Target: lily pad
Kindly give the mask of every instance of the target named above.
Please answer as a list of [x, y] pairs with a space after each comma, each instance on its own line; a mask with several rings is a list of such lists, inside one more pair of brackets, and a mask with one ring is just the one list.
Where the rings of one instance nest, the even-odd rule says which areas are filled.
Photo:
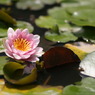
[[[69, 26], [72, 24], [68, 22], [71, 22], [76, 25], [79, 26], [95, 26], [94, 10], [95, 6], [93, 5], [95, 5], [95, 1], [93, 0], [89, 1], [87, 0], [87, 3], [86, 0], [79, 0], [81, 1], [75, 0], [77, 1], [73, 3], [63, 3], [63, 6], [61, 7], [56, 7], [48, 10], [48, 14], [49, 14], [48, 18], [49, 18], [55, 23], [51, 23], [53, 24], [57, 23], [55, 24], [58, 24], [59, 28], [65, 27], [65, 24], [69, 24], [67, 25]], [[45, 28], [48, 27], [51, 27], [48, 25], [52, 25], [50, 24], [50, 19], [48, 22], [47, 18], [44, 17], [46, 16], [39, 18], [36, 23], [38, 26], [44, 27], [44, 23], [47, 23], [48, 23], [46, 27], [46, 24], [45, 24]], [[74, 28], [74, 26], [72, 26], [70, 27]], [[64, 2], [64, 0], [62, 1]], [[71, 1], [73, 0], [69, 0]], [[69, 5], [70, 4], [72, 5]], [[73, 5], [74, 4], [76, 5]]]
[[16, 7], [19, 9], [23, 9], [24, 10], [28, 8], [34, 10], [38, 10], [43, 8], [44, 6], [44, 4], [40, 1], [42, 0], [31, 0], [25, 1], [27, 0], [20, 0], [16, 3]]
[[67, 48], [63, 47], [55, 47], [48, 50], [48, 51], [44, 53], [43, 58], [44, 64], [46, 69], [47, 68], [51, 68], [57, 66], [64, 65], [62, 64], [75, 63], [79, 63], [80, 61], [80, 60], [77, 55], [74, 54], [74, 52]]
[[5, 49], [3, 45], [3, 39], [1, 37], [0, 42], [0, 54], [2, 51], [3, 53]]
[[[95, 20], [94, 16], [95, 16], [93, 7], [92, 9], [89, 8], [88, 10], [86, 7], [78, 9], [77, 10], [77, 6], [76, 8], [72, 8], [74, 9], [71, 16], [70, 17], [70, 21], [75, 24], [79, 26], [95, 26]], [[68, 11], [71, 12], [71, 10]], [[75, 11], [75, 9], [76, 9], [76, 10]]]
[[30, 32], [33, 32], [33, 28], [31, 24], [27, 22], [23, 21], [17, 21], [17, 24], [15, 26], [11, 26], [10, 24], [10, 26], [6, 26], [5, 24], [1, 22], [0, 25], [0, 37], [6, 37], [7, 35], [7, 29], [10, 27], [14, 28], [12, 29], [17, 29], [18, 28], [23, 29], [28, 28]]
[[16, 24], [16, 20], [9, 15], [5, 12], [1, 10], [0, 11], [0, 20], [1, 20], [9, 24]]
[[95, 58], [94, 60], [95, 56], [95, 51], [91, 53], [90, 53], [82, 60], [80, 64], [80, 68], [84, 69], [83, 70], [82, 72], [81, 70], [81, 73], [88, 76], [95, 77], [95, 72], [94, 74], [95, 70]]
[[27, 28], [29, 31], [29, 32], [33, 32], [33, 27], [29, 22], [21, 21], [17, 21], [17, 25], [16, 23], [15, 27], [13, 27], [14, 29], [18, 28], [23, 29]]
[[71, 32], [65, 31], [61, 31], [60, 34], [53, 32], [47, 31], [45, 34], [45, 38], [51, 41], [56, 42], [64, 42], [65, 43], [66, 42], [73, 41], [77, 40], [77, 37], [72, 34]]
[[77, 37], [81, 37], [88, 42], [90, 42], [95, 43], [95, 35], [94, 37], [95, 33], [95, 27], [83, 27], [83, 29], [77, 32], [74, 32], [74, 33]]
[[48, 10], [48, 12], [49, 16], [41, 16], [36, 20], [36, 24], [41, 27], [48, 28], [50, 28], [56, 24], [60, 27], [58, 28], [64, 28], [69, 30], [73, 28], [68, 24], [67, 20], [68, 16], [67, 17], [68, 14], [63, 10], [65, 9], [61, 8], [55, 7], [55, 8]]
[[67, 12], [66, 13], [65, 8], [58, 7], [54, 7], [54, 8], [48, 10], [49, 17], [50, 15], [51, 17], [56, 19], [59, 20], [63, 20], [64, 23], [64, 20], [68, 20], [68, 16], [69, 16]]
[[11, 85], [7, 83], [5, 84], [4, 80], [0, 80], [0, 91], [1, 89], [0, 94], [3, 95], [7, 95], [5, 94], [14, 95], [61, 95], [62, 93], [62, 87], [60, 86], [54, 86], [56, 87], [52, 86], [54, 87], [50, 86], [46, 86], [36, 85], [32, 85], [18, 86]]
[[0, 0], [0, 4], [9, 5], [11, 5], [11, 0]]
[[[34, 64], [31, 63], [29, 64], [30, 65], [31, 69], [29, 73], [26, 68], [27, 68], [27, 67], [28, 66], [28, 67], [29, 70], [29, 67], [28, 65], [26, 65], [24, 65], [18, 62], [7, 62], [9, 63], [5, 64], [3, 70], [5, 79], [9, 82], [13, 84], [19, 85], [23, 85], [31, 83], [35, 81], [36, 81], [37, 75], [37, 71], [36, 67], [32, 66]], [[28, 64], [28, 62], [26, 63], [27, 64]]]
[[39, 10], [43, 8], [46, 4], [49, 5], [56, 3], [57, 1], [60, 2], [59, 0], [27, 0], [29, 1], [25, 0], [27, 1], [23, 0], [19, 0], [16, 4], [16, 7], [19, 9], [27, 9], [28, 8], [32, 10]]
[[53, 27], [56, 23], [57, 25], [57, 23], [56, 19], [51, 18], [53, 17], [45, 16], [40, 16], [39, 19], [36, 20], [36, 24], [41, 27], [48, 28], [52, 28], [52, 25]]
[[76, 31], [79, 29], [80, 31], [80, 27], [78, 27], [75, 25], [71, 25], [69, 22], [69, 15], [65, 10], [64, 8], [56, 7], [55, 8], [49, 9], [48, 12], [49, 16], [41, 16], [37, 19], [36, 20], [36, 25], [40, 26], [38, 27], [47, 28], [51, 28], [55, 25], [57, 24], [60, 30], [67, 31], [71, 31], [69, 32]]
[[63, 93], [63, 95], [94, 95], [95, 93], [95, 84], [94, 86], [95, 82], [95, 79], [91, 78], [86, 78], [84, 79], [79, 83], [76, 85], [70, 85], [64, 88]]
[[6, 63], [7, 63], [8, 59], [8, 57], [6, 56], [0, 56], [0, 75], [3, 75], [3, 68]]

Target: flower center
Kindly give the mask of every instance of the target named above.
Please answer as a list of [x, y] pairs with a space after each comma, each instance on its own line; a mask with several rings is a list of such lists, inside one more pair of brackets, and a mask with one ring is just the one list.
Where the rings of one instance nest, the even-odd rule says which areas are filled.
[[26, 51], [30, 50], [31, 46], [30, 48], [30, 42], [25, 39], [21, 38], [17, 38], [14, 42], [15, 43], [13, 43], [15, 48], [22, 51]]

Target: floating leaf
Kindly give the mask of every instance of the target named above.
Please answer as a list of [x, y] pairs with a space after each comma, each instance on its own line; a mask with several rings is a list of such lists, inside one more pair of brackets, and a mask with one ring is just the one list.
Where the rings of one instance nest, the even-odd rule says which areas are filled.
[[64, 20], [68, 20], [68, 18], [69, 14], [66, 12], [64, 8], [59, 7], [55, 7], [53, 8], [48, 10], [48, 12], [49, 16], [50, 16], [55, 19], [59, 20], [63, 20], [64, 23]]
[[33, 27], [29, 22], [23, 21], [17, 21], [17, 25], [16, 23], [15, 27], [12, 27], [15, 29], [20, 28], [21, 29], [25, 29], [26, 28], [30, 31], [28, 32], [33, 32]]
[[24, 0], [20, 0], [16, 3], [16, 7], [19, 9], [23, 9], [24, 10], [28, 8], [34, 10], [38, 10], [44, 7], [44, 4], [40, 1], [42, 0], [37, 1], [39, 0], [30, 0], [26, 1]]
[[49, 31], [45, 33], [45, 38], [51, 41], [56, 42], [64, 42], [73, 41], [77, 40], [77, 37], [75, 36], [70, 32], [64, 32], [59, 35], [55, 33], [50, 33]]
[[70, 23], [69, 25], [69, 15], [65, 10], [64, 8], [56, 7], [54, 8], [53, 8], [49, 10], [48, 11], [49, 16], [40, 16], [37, 20], [36, 18], [36, 23], [39, 27], [48, 28], [52, 28], [56, 23], [58, 25], [59, 29], [64, 31], [68, 31], [72, 32], [73, 31], [77, 31], [79, 29], [80, 31], [80, 27], [77, 27], [73, 25], [73, 27]]
[[0, 42], [0, 54], [2, 51], [3, 53], [5, 49], [3, 45], [3, 39], [1, 37]]
[[50, 16], [41, 16], [36, 20], [36, 24], [41, 27], [48, 28], [52, 28], [56, 23], [59, 27], [60, 28], [64, 28], [70, 31], [71, 31], [72, 27], [68, 24], [66, 20], [67, 20], [68, 17], [67, 14], [63, 9], [64, 8], [54, 8], [50, 10], [48, 10], [48, 12]]
[[[9, 62], [4, 66], [3, 70], [4, 72], [4, 76], [6, 80], [13, 84], [22, 85], [28, 84], [35, 81], [37, 77], [37, 71], [36, 66], [34, 69], [33, 67], [30, 73], [29, 71], [29, 74], [26, 70], [25, 67], [28, 65], [23, 65], [19, 63], [15, 62]], [[25, 73], [25, 76], [24, 73], [25, 72], [27, 72], [28, 74]]]
[[8, 59], [8, 57], [6, 56], [0, 56], [0, 75], [3, 75], [3, 68], [6, 63], [7, 63]]
[[[78, 10], [75, 8], [77, 10], [73, 10], [73, 12], [71, 16], [70, 17], [70, 21], [75, 24], [79, 26], [94, 26], [95, 28], [95, 20], [94, 15], [95, 17], [94, 10], [95, 9], [89, 9], [83, 8], [85, 9]], [[70, 9], [69, 11], [71, 12]], [[93, 14], [93, 15], [92, 16], [92, 14]]]
[[69, 8], [80, 6], [80, 8], [84, 6], [90, 6], [88, 7], [94, 6], [95, 0], [90, 0], [92, 1], [86, 0], [61, 0], [64, 2], [60, 4], [62, 5], [61, 6], [64, 8], [68, 8], [71, 7]]
[[46, 52], [44, 53], [43, 58], [44, 63], [45, 67], [46, 68], [50, 68], [56, 66], [62, 65], [63, 64], [72, 63], [76, 63], [80, 62], [80, 60], [77, 55], [74, 54], [74, 52], [67, 48], [63, 47], [55, 47], [53, 48], [52, 48]]
[[48, 28], [52, 28], [52, 26], [53, 26], [58, 22], [56, 20], [51, 17], [47, 16], [46, 17], [42, 16], [40, 16], [39, 19], [36, 20], [36, 24], [41, 27]]
[[52, 29], [48, 31], [45, 33], [45, 38], [51, 41], [56, 42], [64, 42], [73, 41], [77, 40], [77, 37], [75, 36], [70, 32], [66, 31], [62, 31], [58, 30], [58, 33], [54, 31]]
[[89, 41], [93, 43], [95, 43], [95, 35], [94, 37], [95, 33], [95, 27], [83, 27], [83, 29], [82, 30], [78, 32], [74, 32], [75, 35], [79, 37], [84, 37], [82, 38], [88, 42]]
[[26, 1], [24, 0], [20, 0], [16, 3], [16, 7], [20, 9], [27, 9], [28, 8], [32, 10], [38, 10], [42, 9], [45, 5], [46, 4], [50, 5], [56, 3], [57, 1], [60, 2], [60, 0], [30, 0]]
[[54, 87], [50, 86], [46, 86], [36, 85], [32, 85], [18, 86], [15, 87], [14, 85], [11, 85], [7, 83], [5, 84], [4, 80], [0, 80], [0, 94], [3, 95], [9, 94], [10, 95], [53, 95], [53, 94], [57, 95], [61, 95], [62, 93], [62, 87], [60, 86], [54, 86], [56, 87], [52, 86]]
[[14, 26], [6, 26], [5, 24], [1, 22], [0, 25], [0, 37], [6, 37], [7, 35], [7, 31], [8, 27], [12, 27], [13, 29], [17, 29], [18, 28], [23, 29], [28, 28], [31, 33], [33, 30], [33, 28], [31, 24], [27, 22], [23, 21], [17, 21], [17, 24]]
[[0, 0], [0, 4], [9, 5], [11, 4], [11, 0]]
[[78, 85], [72, 85], [65, 87], [63, 91], [63, 95], [94, 95], [95, 93], [95, 79], [91, 78], [87, 78], [83, 79]]
[[2, 20], [8, 23], [12, 24], [16, 24], [16, 20], [14, 19], [6, 13], [4, 11], [0, 10], [0, 20]]
[[[95, 6], [93, 5], [95, 5], [95, 1], [93, 0], [90, 1], [86, 0], [88, 1], [84, 0], [79, 0], [81, 1], [76, 0], [76, 2], [72, 2], [71, 0], [72, 3], [69, 2], [71, 1], [67, 1], [68, 3], [63, 3], [63, 6], [61, 7], [56, 7], [48, 10], [49, 18], [53, 19], [53, 22], [54, 20], [57, 25], [58, 23], [58, 27], [60, 23], [61, 25], [60, 29], [61, 28], [66, 26], [64, 26], [66, 23], [71, 25], [71, 24], [67, 22], [71, 22], [76, 25], [81, 26], [95, 26], [94, 10]], [[39, 17], [39, 22], [41, 21], [43, 21], [42, 25], [41, 24], [41, 22], [40, 25], [39, 24], [39, 23], [36, 25], [43, 26], [44, 26], [43, 24], [44, 24], [45, 17], [44, 20], [43, 19], [40, 19]], [[64, 2], [64, 0], [62, 1]], [[92, 15], [92, 19], [91, 17]], [[45, 26], [45, 27], [47, 26], [45, 25]], [[48, 20], [47, 21], [48, 23]]]
[[95, 70], [95, 51], [91, 53], [90, 53], [82, 60], [80, 64], [80, 68], [84, 69], [83, 70], [82, 72], [81, 70], [81, 73], [88, 76], [95, 77], [95, 72], [94, 74]]

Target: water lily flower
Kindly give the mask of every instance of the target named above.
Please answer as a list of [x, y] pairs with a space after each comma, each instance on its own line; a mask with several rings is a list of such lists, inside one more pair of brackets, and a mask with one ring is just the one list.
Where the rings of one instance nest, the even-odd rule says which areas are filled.
[[4, 43], [5, 49], [5, 51], [6, 55], [12, 58], [17, 60], [21, 60], [33, 62], [39, 61], [39, 60], [38, 56], [39, 58], [43, 53], [43, 49], [42, 47], [38, 47], [38, 45], [40, 41], [40, 36], [38, 35], [34, 35], [29, 33], [28, 29], [20, 30], [21, 29], [16, 29], [15, 31], [11, 28], [9, 28], [8, 31], [8, 37], [5, 41]]

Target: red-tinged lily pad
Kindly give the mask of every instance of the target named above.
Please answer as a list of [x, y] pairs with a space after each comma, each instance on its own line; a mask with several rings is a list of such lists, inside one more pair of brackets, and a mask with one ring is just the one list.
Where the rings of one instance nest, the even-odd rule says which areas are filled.
[[49, 68], [57, 66], [64, 64], [71, 63], [79, 63], [80, 61], [80, 60], [76, 54], [74, 52], [67, 48], [63, 47], [56, 47], [52, 48], [44, 53], [43, 58], [44, 63], [45, 67], [45, 68]]

